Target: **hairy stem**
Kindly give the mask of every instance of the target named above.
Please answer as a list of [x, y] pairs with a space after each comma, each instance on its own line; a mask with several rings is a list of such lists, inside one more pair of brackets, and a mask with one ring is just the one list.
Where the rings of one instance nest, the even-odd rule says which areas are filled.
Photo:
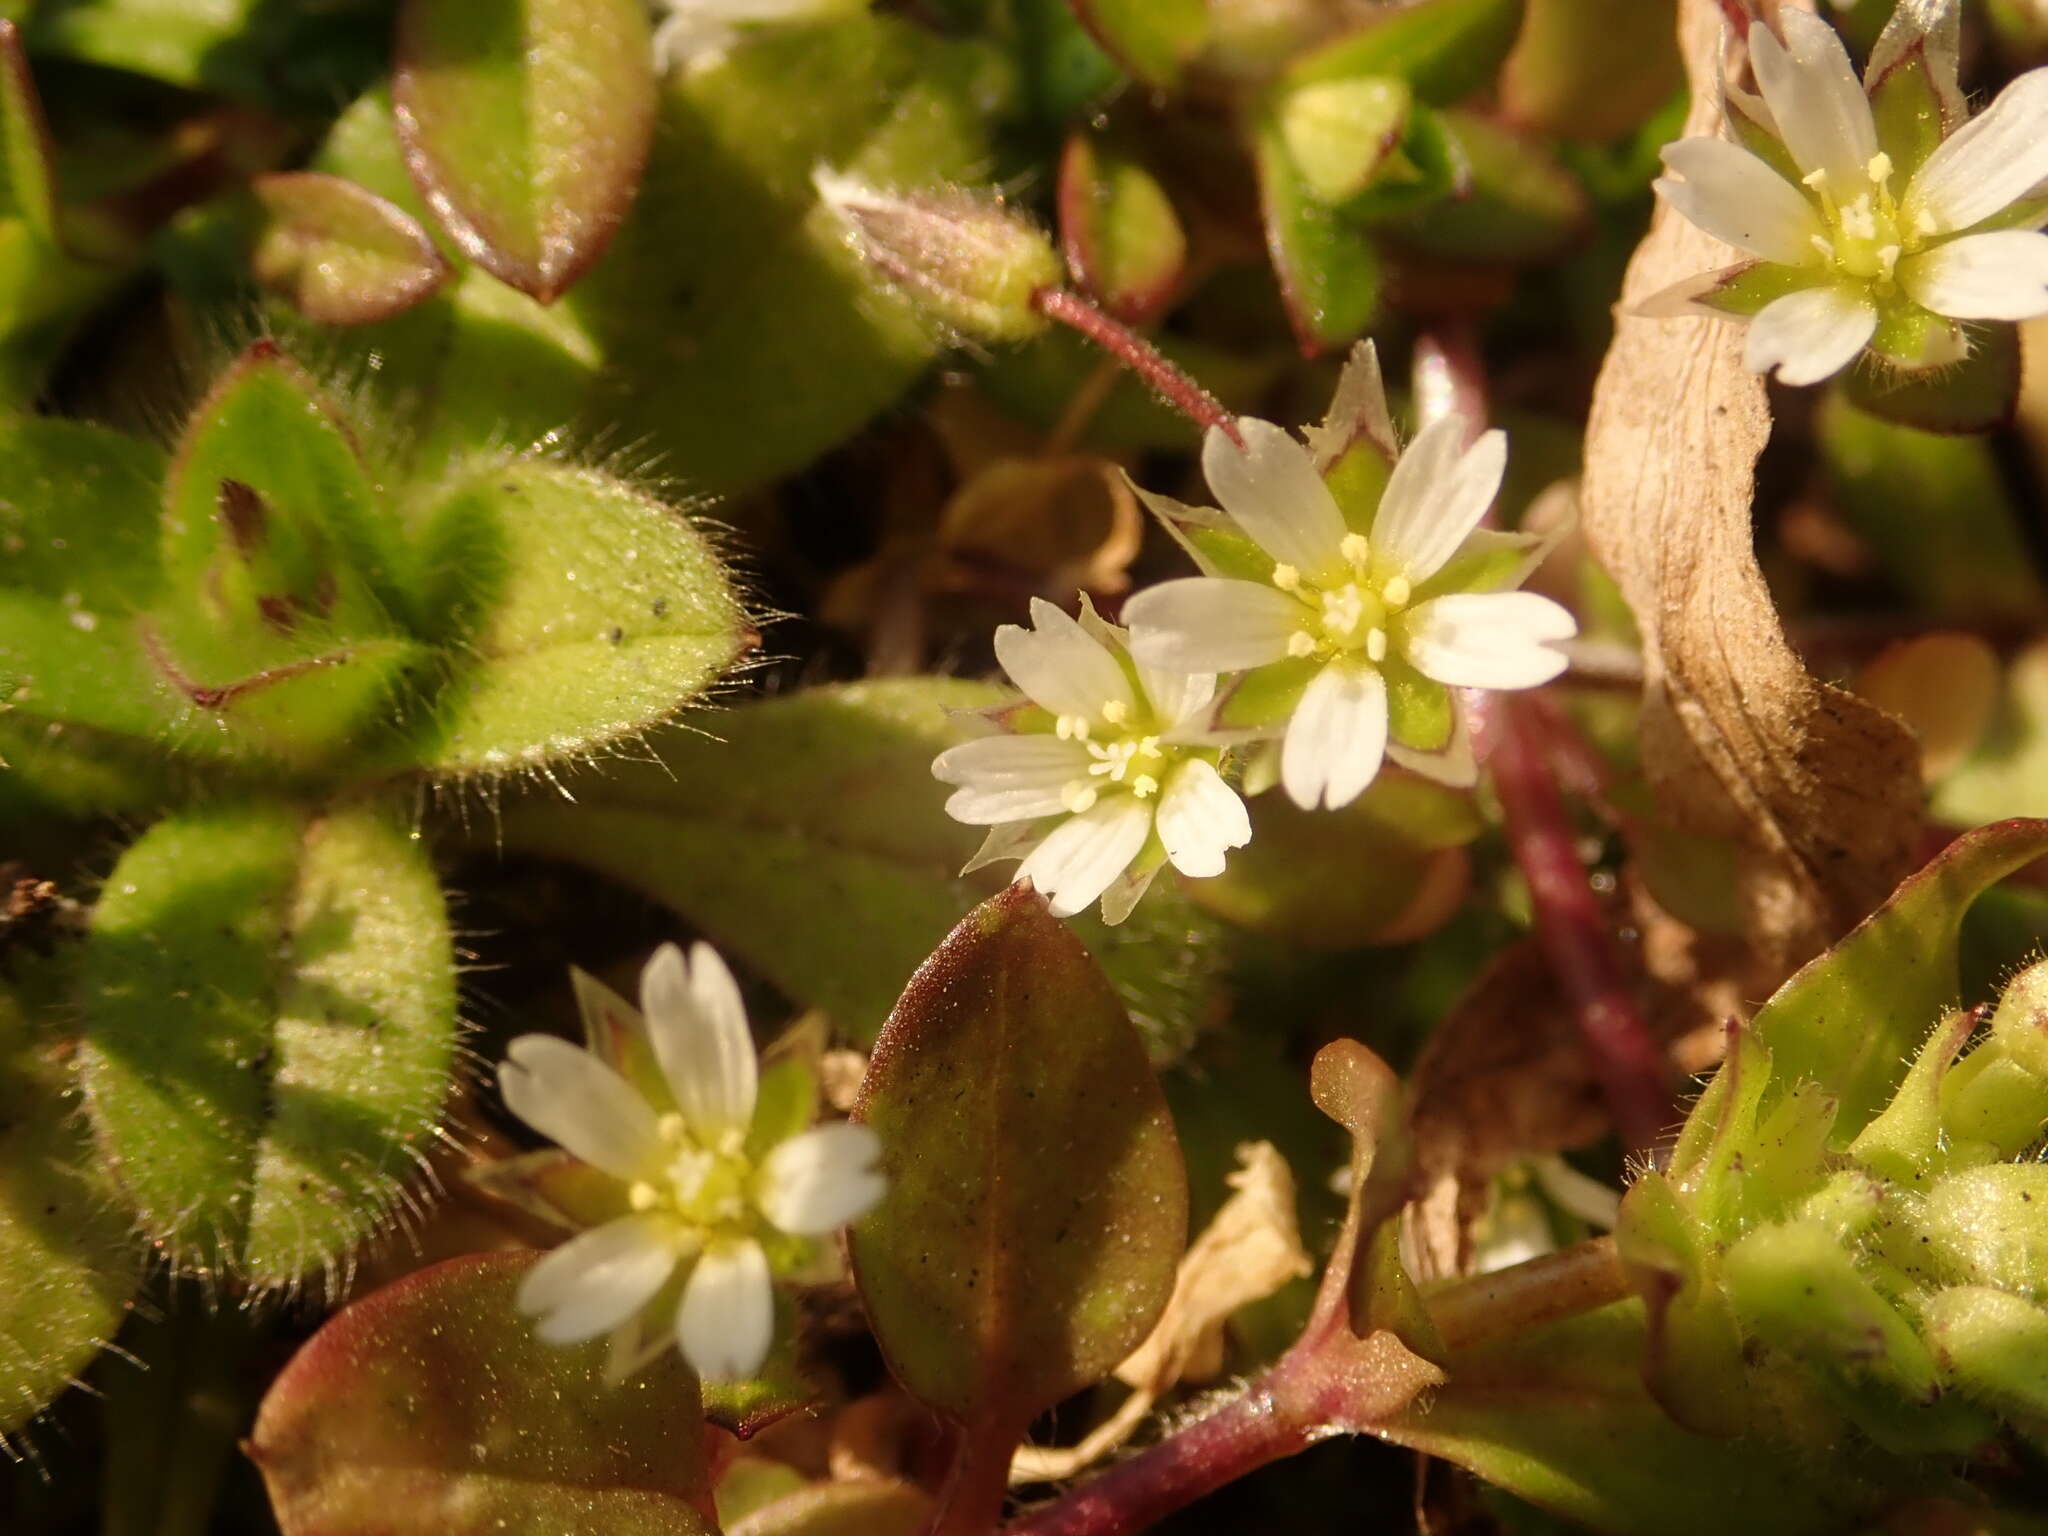
[[1200, 429], [1220, 429], [1242, 448], [1243, 443], [1233, 416], [1197, 382], [1156, 350], [1149, 342], [1081, 296], [1068, 290], [1048, 287], [1033, 294], [1033, 307], [1046, 317], [1067, 326], [1098, 345], [1140, 376], [1160, 397], [1191, 420]]
[[1672, 1123], [1673, 1109], [1664, 1057], [1640, 1013], [1625, 976], [1611, 924], [1588, 879], [1547, 752], [1541, 711], [1523, 698], [1500, 699], [1500, 720], [1491, 765], [1515, 859], [1530, 887], [1539, 940], [1571, 1008], [1609, 1111], [1622, 1138], [1636, 1151], [1656, 1147]]

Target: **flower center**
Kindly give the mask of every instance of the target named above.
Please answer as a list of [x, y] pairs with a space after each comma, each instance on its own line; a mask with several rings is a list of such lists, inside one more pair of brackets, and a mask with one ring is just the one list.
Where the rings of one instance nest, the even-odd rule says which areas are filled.
[[1906, 220], [1892, 191], [1893, 166], [1889, 155], [1879, 152], [1865, 167], [1866, 182], [1846, 188], [1836, 186], [1826, 169], [1816, 170], [1803, 179], [1818, 198], [1828, 233], [1812, 237], [1814, 245], [1825, 261], [1844, 277], [1869, 283], [1880, 296], [1893, 293], [1898, 262], [1918, 250], [1933, 229], [1927, 219]]
[[1321, 586], [1307, 582], [1293, 565], [1276, 564], [1271, 578], [1273, 586], [1295, 597], [1303, 607], [1303, 626], [1289, 638], [1288, 654], [1298, 657], [1323, 657], [1362, 652], [1368, 661], [1382, 662], [1388, 653], [1390, 620], [1412, 600], [1412, 586], [1405, 576], [1375, 571], [1366, 537], [1354, 533], [1346, 535], [1339, 548], [1350, 570], [1351, 580]]
[[744, 1136], [740, 1131], [729, 1131], [715, 1145], [707, 1145], [690, 1132], [680, 1114], [663, 1115], [658, 1126], [668, 1157], [659, 1178], [634, 1182], [628, 1191], [629, 1203], [636, 1212], [662, 1212], [697, 1230], [746, 1226], [753, 1166], [743, 1152]]
[[[1081, 741], [1091, 758], [1086, 776], [1068, 781], [1061, 790], [1062, 802], [1071, 813], [1080, 814], [1095, 806], [1102, 793], [1126, 790], [1142, 800], [1158, 793], [1173, 749], [1161, 746], [1158, 735], [1138, 731], [1100, 738], [1086, 716], [1060, 716], [1054, 726], [1059, 739]], [[1129, 708], [1120, 701], [1109, 701], [1098, 713], [1112, 727], [1129, 722]]]

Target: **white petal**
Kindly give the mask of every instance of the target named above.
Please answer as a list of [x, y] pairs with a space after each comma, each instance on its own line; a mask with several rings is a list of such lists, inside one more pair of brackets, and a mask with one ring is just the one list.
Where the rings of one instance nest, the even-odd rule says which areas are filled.
[[803, 1235], [825, 1234], [861, 1216], [880, 1199], [886, 1187], [879, 1164], [882, 1149], [874, 1131], [866, 1125], [838, 1122], [811, 1129], [778, 1145], [765, 1157], [757, 1176], [757, 1200], [764, 1215], [782, 1231]]
[[1908, 220], [1931, 220], [1931, 233], [1960, 231], [2007, 208], [2048, 179], [2048, 69], [2036, 69], [2017, 78], [1980, 114], [1939, 145], [1915, 175], [1902, 202]]
[[1313, 615], [1295, 598], [1262, 583], [1224, 578], [1198, 577], [1172, 580], [1141, 591], [1126, 604], [1124, 614], [1132, 630], [1132, 654], [1141, 664], [1162, 668], [1182, 668], [1193, 674], [1241, 670], [1284, 658], [1291, 636], [1307, 627]]
[[1546, 596], [1518, 592], [1451, 594], [1416, 606], [1405, 619], [1405, 655], [1424, 676], [1451, 686], [1508, 689], [1530, 688], [1550, 680], [1565, 670], [1567, 659], [1549, 643], [1574, 637], [1578, 629], [1571, 613]]
[[1780, 13], [1786, 40], [1782, 47], [1766, 25], [1752, 25], [1749, 31], [1750, 52], [1758, 83], [1791, 156], [1803, 173], [1825, 170], [1837, 196], [1846, 199], [1869, 189], [1868, 164], [1879, 150], [1870, 106], [1838, 33], [1816, 15], [1786, 7]]
[[1207, 760], [1194, 759], [1174, 770], [1160, 798], [1155, 824], [1168, 857], [1179, 872], [1192, 877], [1212, 877], [1224, 871], [1226, 851], [1242, 846], [1250, 840], [1251, 829], [1245, 804]]
[[1656, 191], [1696, 226], [1725, 243], [1775, 263], [1794, 266], [1808, 265], [1821, 258], [1811, 239], [1825, 232], [1811, 202], [1760, 158], [1740, 146], [1721, 139], [1695, 137], [1668, 144], [1662, 152], [1665, 165], [1684, 179], [1661, 178], [1654, 183]]
[[1190, 724], [1205, 724], [1217, 689], [1217, 676], [1213, 673], [1190, 673], [1177, 668], [1156, 668], [1139, 661], [1137, 665], [1141, 682], [1152, 704], [1154, 716], [1161, 723], [1163, 735], [1178, 726]]
[[553, 1036], [534, 1034], [513, 1039], [499, 1068], [500, 1089], [510, 1111], [584, 1162], [626, 1181], [637, 1179], [662, 1152], [655, 1113], [617, 1071], [591, 1053]]
[[540, 1317], [535, 1333], [549, 1344], [571, 1344], [613, 1330], [647, 1304], [670, 1276], [679, 1255], [671, 1226], [652, 1216], [622, 1217], [585, 1232], [545, 1256], [524, 1278], [515, 1297], [519, 1311]]
[[679, 1304], [675, 1333], [683, 1355], [702, 1380], [744, 1379], [756, 1375], [765, 1361], [773, 1340], [774, 1308], [770, 1270], [764, 1250], [750, 1238], [708, 1247], [691, 1272]]
[[1070, 917], [1090, 906], [1141, 852], [1152, 825], [1153, 815], [1150, 803], [1121, 793], [1105, 799], [1085, 813], [1070, 818], [1056, 827], [1020, 865], [1016, 877], [1029, 879], [1046, 897], [1055, 916]]
[[1126, 675], [1118, 660], [1072, 618], [1054, 604], [1035, 598], [1031, 601], [1032, 630], [1008, 624], [995, 631], [995, 655], [1012, 680], [1035, 702], [1055, 715], [1074, 715], [1099, 723], [1105, 703], [1117, 702], [1127, 709], [1134, 703]]
[[1781, 297], [1768, 304], [1751, 321], [1743, 360], [1752, 372], [1769, 373], [1774, 367], [1780, 380], [1789, 385], [1809, 385], [1831, 377], [1856, 359], [1876, 329], [1877, 313], [1867, 298], [1853, 289], [1823, 285]]
[[694, 1130], [712, 1139], [727, 1131], [745, 1131], [752, 1119], [759, 1079], [756, 1055], [738, 987], [721, 958], [705, 943], [692, 947], [687, 967], [680, 949], [669, 943], [658, 949], [641, 975], [642, 1006], [655, 1053], [684, 1120]]
[[1498, 493], [1506, 462], [1506, 435], [1497, 430], [1484, 433], [1469, 449], [1460, 450], [1467, 426], [1460, 416], [1450, 415], [1430, 424], [1396, 465], [1373, 525], [1373, 555], [1397, 565], [1411, 582], [1420, 582], [1440, 569], [1482, 519]]
[[1288, 724], [1282, 744], [1281, 781], [1290, 799], [1303, 809], [1340, 808], [1358, 797], [1377, 775], [1384, 758], [1388, 732], [1388, 710], [1385, 680], [1375, 668], [1338, 660], [1325, 668], [1311, 681]]
[[970, 824], [991, 825], [1059, 814], [1065, 809], [1060, 792], [1077, 777], [1085, 780], [1091, 759], [1083, 743], [1040, 733], [975, 739], [946, 750], [932, 764], [933, 775], [941, 781], [961, 786], [946, 802], [947, 813], [956, 820]]
[[1237, 422], [1246, 446], [1241, 451], [1220, 428], [1210, 428], [1203, 445], [1204, 476], [1222, 506], [1239, 527], [1279, 563], [1291, 565], [1310, 578], [1341, 570], [1339, 547], [1347, 531], [1341, 515], [1307, 448], [1282, 428], [1247, 416]]
[[2048, 234], [2016, 230], [1961, 236], [1899, 263], [1899, 283], [1915, 301], [1937, 314], [1956, 319], [2026, 320], [2048, 312]]

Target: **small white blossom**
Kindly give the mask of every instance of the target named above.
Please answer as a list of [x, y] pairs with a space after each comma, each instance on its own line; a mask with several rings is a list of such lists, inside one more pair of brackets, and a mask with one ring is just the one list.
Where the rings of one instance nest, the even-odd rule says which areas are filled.
[[1034, 707], [1003, 712], [1009, 730], [952, 747], [934, 760], [933, 776], [958, 787], [946, 806], [954, 819], [995, 829], [967, 870], [1014, 857], [1057, 915], [1070, 917], [1101, 899], [1106, 922], [1121, 922], [1164, 862], [1196, 878], [1222, 873], [1226, 852], [1249, 841], [1250, 827], [1245, 805], [1218, 773], [1219, 750], [1207, 742], [1204, 725], [1217, 682], [1213, 676], [1147, 667], [1128, 658], [1126, 632], [1100, 619], [1085, 603], [1079, 622], [1052, 604], [1033, 599], [1031, 629], [1006, 624], [994, 636], [997, 658]]
[[[1441, 779], [1470, 781], [1472, 770], [1447, 688], [1522, 689], [1550, 681], [1567, 665], [1555, 644], [1577, 633], [1572, 615], [1547, 597], [1507, 589], [1526, 576], [1533, 540], [1478, 528], [1498, 490], [1505, 464], [1505, 436], [1492, 430], [1466, 448], [1467, 426], [1455, 415], [1435, 421], [1394, 464], [1376, 360], [1368, 345], [1355, 353], [1330, 424], [1313, 435], [1315, 454], [1279, 426], [1246, 417], [1237, 423], [1243, 447], [1213, 428], [1204, 442], [1203, 466], [1225, 517], [1147, 496], [1212, 574], [1164, 583], [1137, 594], [1126, 606], [1135, 658], [1153, 667], [1249, 673], [1238, 686], [1268, 700], [1276, 717], [1237, 721], [1281, 734], [1280, 781], [1291, 799], [1305, 809], [1348, 805], [1370, 785], [1388, 755]], [[1384, 488], [1372, 505], [1341, 504], [1326, 476], [1346, 451], [1379, 455]], [[1228, 567], [1205, 555], [1219, 526], [1243, 547]], [[1372, 425], [1349, 431], [1351, 417]]]
[[835, 19], [864, 12], [868, 0], [657, 0], [658, 8], [666, 13], [653, 38], [657, 65], [664, 70], [710, 63], [725, 52], [749, 29]]
[[[584, 1050], [552, 1035], [526, 1035], [512, 1041], [498, 1077], [507, 1107], [586, 1168], [564, 1168], [560, 1153], [521, 1158], [507, 1181], [524, 1180], [549, 1210], [562, 1209], [555, 1185], [574, 1192], [583, 1214], [608, 1216], [543, 1258], [525, 1277], [516, 1300], [546, 1342], [566, 1345], [610, 1333], [616, 1375], [671, 1339], [704, 1379], [746, 1378], [759, 1372], [773, 1343], [774, 1307], [768, 1244], [828, 1233], [867, 1211], [883, 1194], [877, 1137], [866, 1125], [820, 1125], [765, 1146], [752, 1141], [759, 1081], [756, 1054], [735, 981], [714, 950], [698, 943], [687, 960], [674, 944], [659, 948], [641, 975], [642, 1012], [636, 1013], [589, 979], [577, 977], [593, 1048]], [[659, 1301], [671, 1309], [653, 1324], [645, 1314]]]
[[[1750, 319], [1745, 363], [1791, 384], [1814, 384], [1850, 365], [1868, 348], [1903, 369], [1943, 366], [1963, 358], [1970, 344], [1958, 321], [2016, 321], [2048, 312], [2048, 236], [2033, 228], [2048, 218], [2048, 205], [2034, 202], [2048, 173], [2048, 69], [2022, 75], [1971, 120], [1955, 82], [1955, 0], [1915, 0], [1900, 7], [1859, 83], [1837, 31], [1809, 11], [1782, 9], [1782, 38], [1760, 21], [1749, 28], [1749, 55], [1761, 99], [1730, 86], [1726, 98], [1730, 139], [1695, 137], [1667, 145], [1657, 191], [1690, 222], [1753, 259], [1675, 286], [1644, 306], [1650, 314], [1696, 313]], [[1873, 114], [1873, 98], [1899, 92], [1898, 109]]]

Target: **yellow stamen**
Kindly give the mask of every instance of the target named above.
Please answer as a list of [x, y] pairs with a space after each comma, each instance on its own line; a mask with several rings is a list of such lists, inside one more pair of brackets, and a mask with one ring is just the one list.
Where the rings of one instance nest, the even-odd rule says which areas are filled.
[[1374, 628], [1367, 635], [1365, 645], [1366, 655], [1372, 663], [1384, 662], [1388, 649], [1388, 641], [1386, 631], [1381, 628]]
[[1306, 631], [1299, 631], [1290, 636], [1287, 646], [1287, 653], [1290, 657], [1305, 658], [1313, 655], [1317, 648], [1317, 640]]
[[1880, 151], [1871, 158], [1866, 167], [1867, 173], [1874, 184], [1882, 185], [1890, 179], [1894, 169], [1893, 162], [1887, 153]]
[[1159, 786], [1157, 780], [1149, 774], [1140, 774], [1133, 780], [1132, 789], [1134, 795], [1140, 798], [1145, 798], [1157, 792]]
[[1105, 701], [1100, 711], [1104, 720], [1113, 725], [1123, 724], [1129, 715], [1128, 706], [1121, 700], [1114, 700]]
[[644, 1181], [637, 1181], [629, 1187], [629, 1205], [635, 1212], [644, 1212], [655, 1208], [660, 1202], [660, 1194], [652, 1184]]
[[1272, 585], [1284, 592], [1292, 593], [1298, 590], [1301, 584], [1301, 578], [1298, 569], [1290, 564], [1279, 563], [1274, 566], [1271, 578]]
[[1082, 780], [1074, 780], [1065, 785], [1061, 792], [1061, 803], [1072, 814], [1081, 814], [1092, 808], [1098, 797], [1096, 789]]
[[1339, 545], [1340, 555], [1355, 569], [1362, 569], [1369, 559], [1369, 543], [1364, 535], [1354, 532], [1344, 536]]
[[1382, 590], [1382, 600], [1388, 608], [1397, 608], [1407, 605], [1412, 595], [1412, 588], [1407, 578], [1397, 575], [1386, 582]]

